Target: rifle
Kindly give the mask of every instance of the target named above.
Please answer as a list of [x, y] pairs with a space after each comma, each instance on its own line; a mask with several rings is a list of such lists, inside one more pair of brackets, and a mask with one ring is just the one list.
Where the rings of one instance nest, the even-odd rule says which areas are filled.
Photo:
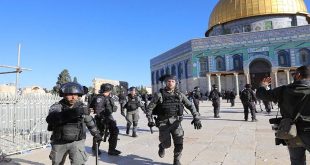
[[[153, 122], [154, 123], [152, 115], [151, 114], [151, 118], [150, 122]], [[151, 134], [153, 134], [153, 130], [151, 126], [150, 129]]]

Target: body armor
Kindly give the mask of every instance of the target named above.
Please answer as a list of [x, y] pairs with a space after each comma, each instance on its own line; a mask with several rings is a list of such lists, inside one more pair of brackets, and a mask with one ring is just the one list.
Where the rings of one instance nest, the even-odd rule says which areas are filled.
[[175, 116], [183, 116], [183, 112], [184, 108], [182, 103], [181, 100], [180, 96], [177, 92], [173, 94], [171, 94], [164, 90], [161, 91], [162, 94], [163, 102], [158, 105], [159, 107], [158, 106], [159, 111], [158, 112], [158, 116], [172, 117]]
[[139, 105], [139, 101], [137, 96], [134, 96], [128, 95], [128, 103], [127, 101], [125, 108], [126, 106], [127, 112], [133, 111], [137, 109], [138, 109]]

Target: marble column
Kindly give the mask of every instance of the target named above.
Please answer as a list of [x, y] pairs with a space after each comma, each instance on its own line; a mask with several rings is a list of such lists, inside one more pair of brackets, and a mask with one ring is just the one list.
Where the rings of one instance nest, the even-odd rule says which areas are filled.
[[284, 70], [286, 76], [287, 82], [287, 84], [290, 84], [290, 74], [289, 70]]
[[235, 91], [236, 89], [235, 93], [236, 91], [236, 96], [239, 96], [239, 86], [238, 73], [234, 73], [235, 81]]
[[274, 88], [278, 87], [278, 83], [277, 70], [275, 71], [273, 71], [274, 79]]
[[244, 72], [244, 73], [246, 80], [246, 84], [250, 84], [250, 77], [249, 72]]
[[221, 92], [221, 76], [220, 78], [221, 74], [216, 74], [217, 79], [218, 87], [219, 92]]
[[207, 89], [209, 93], [211, 90], [211, 85], [212, 87], [211, 80], [211, 74], [207, 73], [206, 75], [207, 81]]

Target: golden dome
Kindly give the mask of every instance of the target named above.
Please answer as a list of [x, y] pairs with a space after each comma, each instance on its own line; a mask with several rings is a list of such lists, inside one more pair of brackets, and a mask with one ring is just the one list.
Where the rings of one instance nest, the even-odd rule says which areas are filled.
[[209, 19], [209, 29], [218, 24], [226, 23], [230, 21], [248, 17], [265, 15], [274, 14], [294, 14], [298, 13], [307, 14], [307, 8], [303, 0], [219, 0], [219, 1], [213, 10]]

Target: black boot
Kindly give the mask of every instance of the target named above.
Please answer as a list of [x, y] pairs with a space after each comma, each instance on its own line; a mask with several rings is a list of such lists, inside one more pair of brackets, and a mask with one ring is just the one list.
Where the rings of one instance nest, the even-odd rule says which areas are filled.
[[174, 159], [173, 165], [181, 165], [180, 160], [176, 159]]
[[137, 130], [137, 127], [133, 127], [133, 130], [132, 137], [137, 137], [137, 132], [136, 134]]
[[126, 123], [128, 124], [127, 125], [126, 134], [129, 135], [130, 131], [131, 124]]
[[127, 135], [129, 135], [130, 127], [127, 127], [126, 132]]
[[114, 149], [109, 149], [108, 152], [109, 155], [117, 156], [122, 153], [121, 152], [121, 151]]
[[163, 158], [165, 155], [165, 150], [159, 143], [159, 148], [158, 153], [159, 157]]

